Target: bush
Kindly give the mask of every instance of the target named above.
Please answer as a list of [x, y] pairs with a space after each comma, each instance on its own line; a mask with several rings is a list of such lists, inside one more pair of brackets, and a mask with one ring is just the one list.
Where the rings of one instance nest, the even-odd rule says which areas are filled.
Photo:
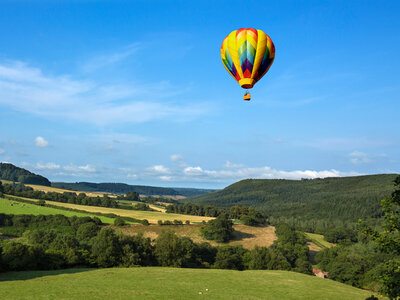
[[45, 206], [46, 203], [45, 200], [38, 200], [36, 204], [40, 206]]
[[117, 226], [124, 226], [126, 224], [125, 220], [120, 217], [116, 217], [114, 221], [114, 225]]

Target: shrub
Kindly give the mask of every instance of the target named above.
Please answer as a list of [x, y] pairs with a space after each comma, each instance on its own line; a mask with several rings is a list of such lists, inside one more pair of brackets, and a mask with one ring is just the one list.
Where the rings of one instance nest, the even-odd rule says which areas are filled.
[[126, 224], [125, 220], [120, 217], [116, 217], [114, 221], [114, 225], [117, 226], [124, 226]]

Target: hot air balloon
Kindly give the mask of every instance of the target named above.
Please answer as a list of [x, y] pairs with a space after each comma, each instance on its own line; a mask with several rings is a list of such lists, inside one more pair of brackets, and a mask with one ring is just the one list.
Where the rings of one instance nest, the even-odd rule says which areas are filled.
[[[261, 30], [257, 30], [252, 28], [241, 28], [230, 33], [224, 40], [221, 47], [221, 56], [223, 64], [232, 77], [239, 83], [242, 88], [247, 89], [251, 89], [267, 72], [273, 63], [275, 56], [275, 47], [270, 37]], [[250, 94], [247, 90], [243, 100], [250, 100]]]

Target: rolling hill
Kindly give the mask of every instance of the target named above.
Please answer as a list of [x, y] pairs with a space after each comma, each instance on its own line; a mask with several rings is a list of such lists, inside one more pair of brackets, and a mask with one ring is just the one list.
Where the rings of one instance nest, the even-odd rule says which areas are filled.
[[51, 182], [46, 178], [40, 175], [35, 174], [23, 168], [21, 168], [9, 163], [0, 163], [0, 179], [27, 184], [50, 186], [54, 188], [69, 190], [73, 191], [92, 192], [122, 194], [133, 191], [146, 196], [175, 196], [192, 197], [215, 191], [211, 189], [181, 188], [173, 188], [138, 185], [131, 185], [123, 183], [102, 183], [80, 182], [71, 183], [65, 182]]
[[374, 175], [304, 180], [283, 180], [253, 179], [243, 180], [229, 186], [222, 190], [188, 199], [191, 202], [215, 205], [221, 207], [229, 207], [233, 205], [244, 205], [253, 207], [265, 213], [273, 220], [292, 220], [308, 222], [353, 222], [361, 218], [379, 218], [382, 214], [380, 201], [391, 193], [393, 189], [393, 181], [397, 174]]
[[11, 164], [7, 163], [1, 163], [0, 161], [0, 179], [8, 180], [11, 181], [20, 182], [24, 184], [34, 184], [46, 186], [50, 186], [51, 185], [50, 181], [46, 178], [40, 175], [35, 174], [25, 169], [17, 167]]
[[207, 299], [329, 299], [353, 300], [366, 298], [372, 294], [370, 292], [337, 282], [299, 273], [284, 271], [241, 271], [210, 269], [181, 269], [161, 267], [142, 267], [140, 268], [76, 269], [49, 271], [14, 272], [0, 274], [0, 299], [194, 299], [198, 298]]

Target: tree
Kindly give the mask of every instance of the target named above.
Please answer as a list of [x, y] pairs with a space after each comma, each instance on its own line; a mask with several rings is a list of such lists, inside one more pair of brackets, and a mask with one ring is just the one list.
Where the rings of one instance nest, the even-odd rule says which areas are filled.
[[118, 237], [111, 228], [102, 228], [99, 232], [96, 237], [93, 238], [92, 245], [92, 250], [93, 254], [96, 258], [96, 261], [99, 267], [109, 267], [118, 266], [121, 261], [121, 255], [122, 251], [120, 243]]
[[[388, 255], [388, 259], [385, 260], [384, 266], [379, 277], [379, 279], [382, 284], [381, 292], [385, 295], [389, 297], [389, 299], [396, 299], [400, 297], [400, 259], [398, 258], [400, 254], [400, 176], [397, 176], [394, 181], [395, 189], [390, 196], [382, 200], [381, 203], [382, 210], [384, 214], [383, 221], [383, 232], [378, 232], [372, 229], [361, 222], [361, 231], [366, 235], [373, 238], [378, 244], [382, 252]], [[393, 256], [394, 254], [397, 258]]]
[[135, 201], [140, 201], [140, 198], [138, 193], [133, 191], [131, 191], [126, 193], [125, 198], [126, 200]]
[[221, 247], [218, 247], [218, 253], [217, 251], [214, 267], [220, 269], [227, 269], [244, 270], [244, 264], [243, 257], [247, 250], [243, 249], [243, 247], [241, 246], [225, 246]]
[[214, 240], [221, 243], [227, 243], [231, 238], [232, 234], [234, 230], [232, 221], [228, 218], [226, 214], [221, 214], [215, 219], [209, 221], [206, 226], [201, 227], [200, 232], [206, 239], [210, 240]]
[[76, 232], [76, 237], [78, 241], [82, 244], [83, 243], [88, 243], [90, 239], [96, 236], [99, 230], [99, 226], [92, 222], [88, 222], [80, 225], [79, 226]]
[[156, 239], [155, 252], [158, 261], [161, 266], [178, 267], [195, 267], [196, 263], [195, 254], [195, 246], [193, 242], [189, 238], [185, 237], [178, 237], [173, 231], [169, 230], [163, 230]]
[[120, 217], [116, 217], [114, 221], [114, 225], [117, 226], [124, 226], [126, 224], [124, 219], [123, 219]]

